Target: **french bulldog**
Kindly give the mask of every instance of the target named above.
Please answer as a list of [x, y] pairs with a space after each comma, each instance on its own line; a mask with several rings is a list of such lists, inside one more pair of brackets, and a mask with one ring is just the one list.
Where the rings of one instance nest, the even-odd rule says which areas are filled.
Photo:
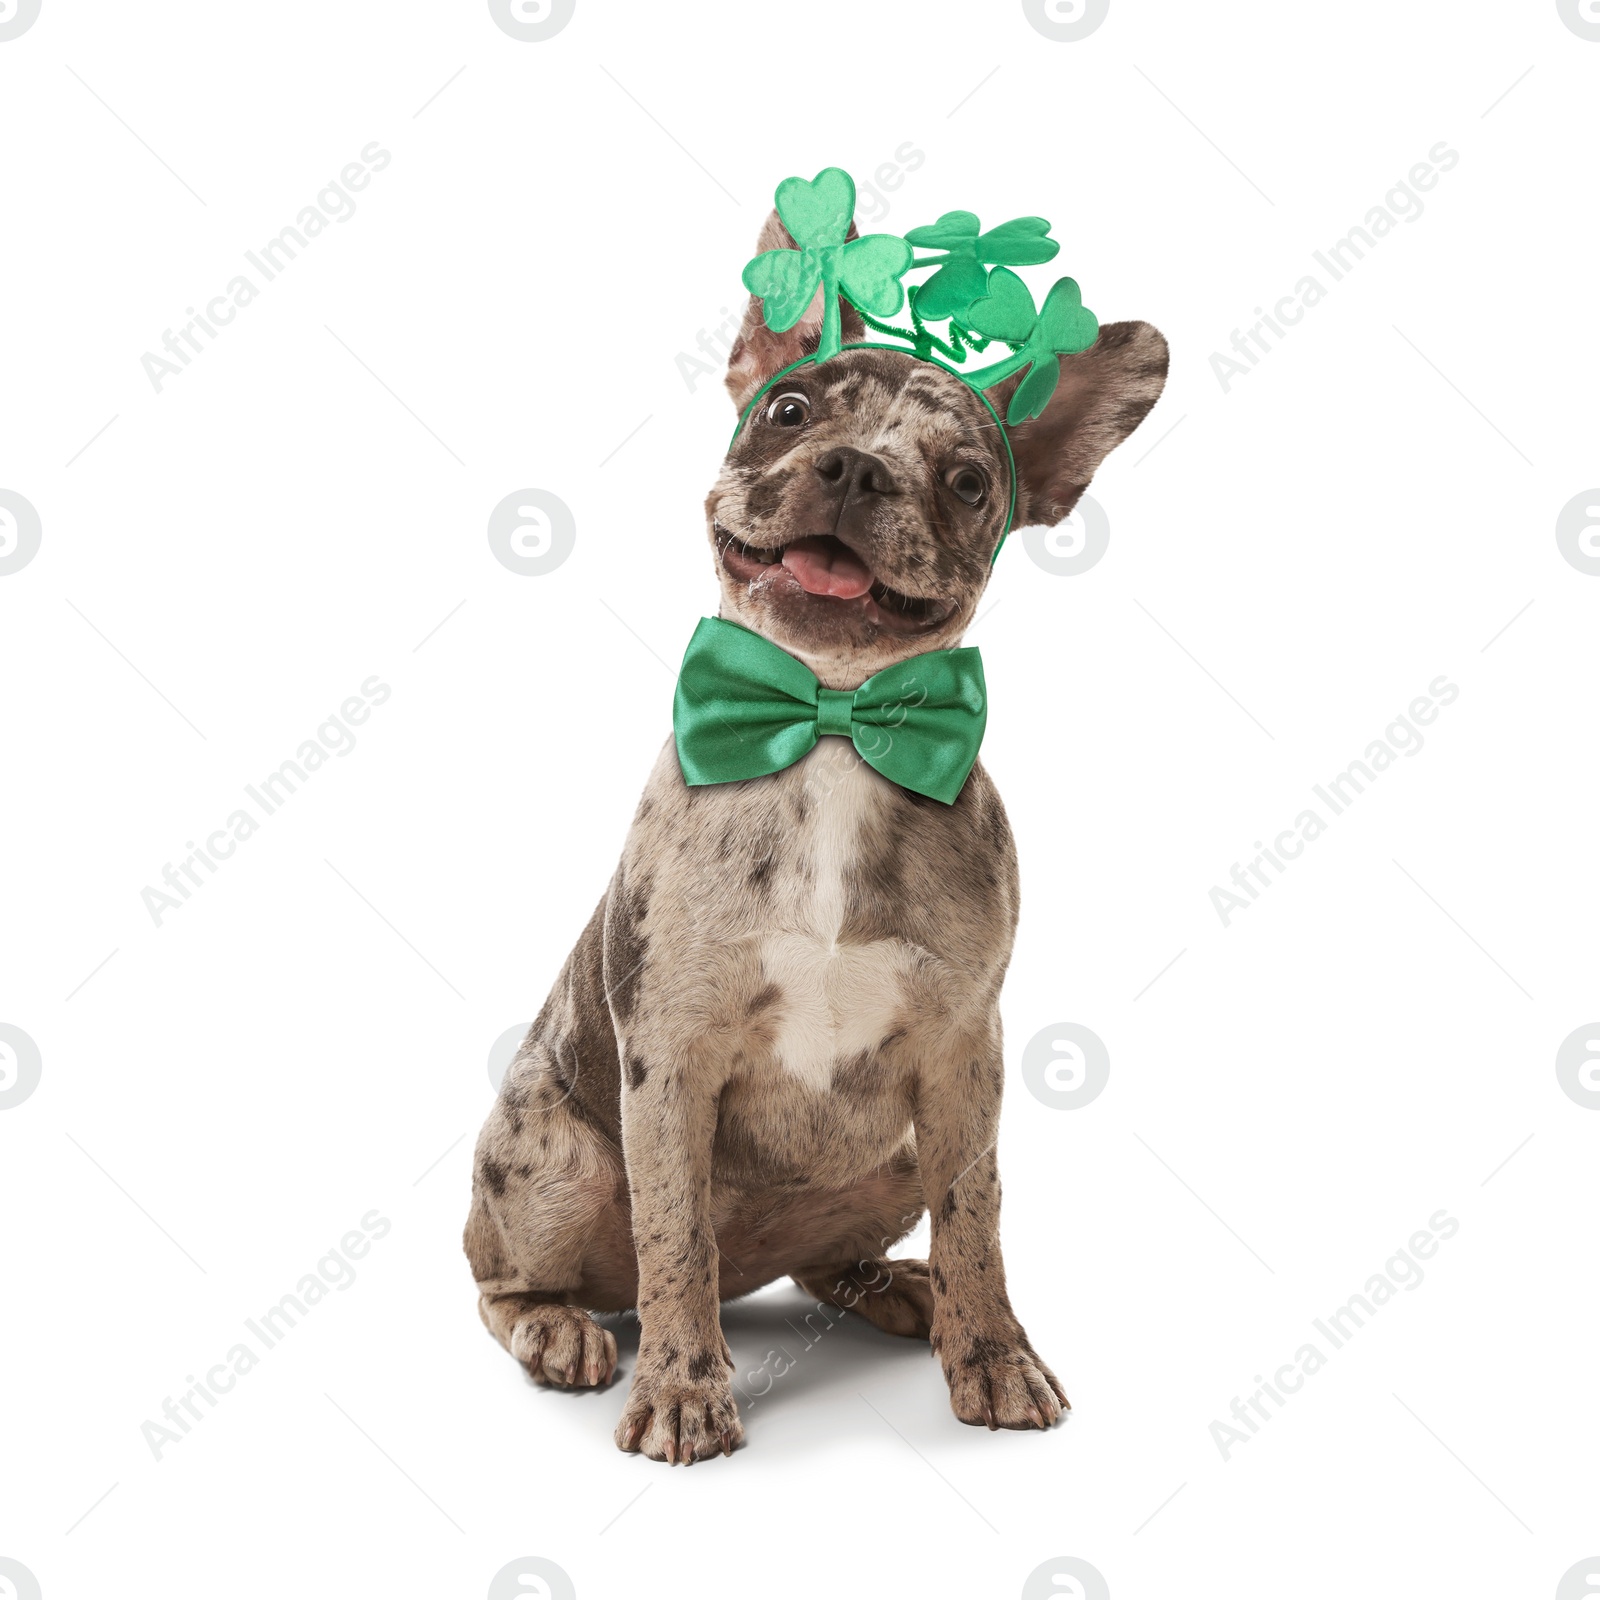
[[[1009, 1301], [999, 1238], [1000, 1188], [995, 1150], [1004, 1075], [999, 998], [1018, 918], [1018, 861], [1004, 806], [980, 762], [950, 806], [901, 788], [868, 766], [848, 739], [827, 735], [799, 762], [767, 777], [690, 788], [669, 737], [651, 772], [613, 878], [513, 1061], [478, 1141], [465, 1245], [486, 1327], [541, 1384], [602, 1388], [616, 1370], [617, 1341], [594, 1313], [638, 1312], [637, 1369], [614, 1436], [619, 1448], [673, 1464], [730, 1452], [743, 1440], [718, 1305], [788, 1275], [821, 1303], [851, 1309], [888, 1333], [932, 1341], [959, 1420], [993, 1429], [1050, 1428], [1068, 1407], [1062, 1384], [1035, 1351]], [[1161, 394], [1168, 364], [1164, 337], [1145, 322], [1109, 323], [1083, 353], [1059, 357], [1059, 388], [1042, 414], [998, 434], [1015, 378], [988, 391], [993, 412], [953, 373], [893, 349], [856, 348], [767, 382], [818, 347], [823, 294], [788, 332], [772, 332], [752, 296], [725, 380], [743, 420], [704, 507], [721, 615], [797, 657], [827, 689], [848, 690], [902, 658], [958, 645], [982, 598], [1015, 491], [1015, 526], [1055, 525], [1070, 513], [1102, 460], [1137, 427]], [[928, 1260], [892, 1260], [887, 1252], [929, 1213]], [[758, 247], [794, 245], [774, 211]], [[864, 336], [854, 309], [839, 302], [845, 341]]]

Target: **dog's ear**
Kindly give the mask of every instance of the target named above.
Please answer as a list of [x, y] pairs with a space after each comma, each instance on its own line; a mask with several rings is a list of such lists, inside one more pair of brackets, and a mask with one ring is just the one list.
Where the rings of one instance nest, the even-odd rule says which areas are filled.
[[[1160, 397], [1168, 369], [1168, 345], [1160, 332], [1145, 322], [1120, 322], [1102, 326], [1095, 344], [1079, 354], [1059, 356], [1059, 385], [1040, 416], [1006, 429], [1018, 472], [1015, 527], [1055, 525], [1070, 513], [1105, 456], [1131, 434]], [[1021, 377], [1020, 373], [985, 392], [1001, 419]]]
[[[751, 295], [741, 329], [731, 350], [725, 383], [740, 413], [772, 375], [818, 349], [823, 317], [821, 288], [795, 326], [780, 334], [767, 327], [760, 299]], [[757, 240], [757, 253], [775, 249], [797, 249], [796, 243], [774, 209]], [[841, 340], [845, 344], [862, 340], [865, 333], [864, 323], [849, 302], [840, 296]], [[853, 221], [846, 239], [857, 238], [857, 229]]]

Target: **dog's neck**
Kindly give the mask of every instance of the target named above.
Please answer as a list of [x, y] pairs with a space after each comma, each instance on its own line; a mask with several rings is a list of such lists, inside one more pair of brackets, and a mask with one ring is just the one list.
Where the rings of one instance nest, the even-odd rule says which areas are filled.
[[[868, 679], [897, 662], [935, 651], [957, 648], [963, 643], [964, 625], [962, 631], [953, 634], [942, 632], [916, 644], [891, 651], [873, 651], [865, 661], [861, 651], [810, 652], [782, 640], [760, 635], [808, 667], [824, 688], [852, 692]], [[750, 624], [735, 613], [724, 603], [719, 609], [720, 619], [748, 628]]]

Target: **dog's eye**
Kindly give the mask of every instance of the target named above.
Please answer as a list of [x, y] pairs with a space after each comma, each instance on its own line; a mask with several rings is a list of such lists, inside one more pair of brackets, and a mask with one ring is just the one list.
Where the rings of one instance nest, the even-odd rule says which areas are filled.
[[766, 415], [768, 421], [781, 427], [798, 427], [808, 420], [810, 407], [807, 398], [798, 392], [786, 392], [773, 399], [767, 408]]
[[980, 471], [971, 467], [961, 467], [947, 475], [947, 482], [956, 496], [969, 506], [977, 506], [984, 498], [987, 487], [986, 479]]

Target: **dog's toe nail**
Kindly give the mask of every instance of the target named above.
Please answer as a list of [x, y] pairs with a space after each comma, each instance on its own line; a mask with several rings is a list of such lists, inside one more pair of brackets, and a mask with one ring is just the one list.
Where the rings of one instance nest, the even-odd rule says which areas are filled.
[[731, 1434], [725, 1430], [720, 1437], [721, 1449], [724, 1456], [731, 1456], [732, 1452]]

